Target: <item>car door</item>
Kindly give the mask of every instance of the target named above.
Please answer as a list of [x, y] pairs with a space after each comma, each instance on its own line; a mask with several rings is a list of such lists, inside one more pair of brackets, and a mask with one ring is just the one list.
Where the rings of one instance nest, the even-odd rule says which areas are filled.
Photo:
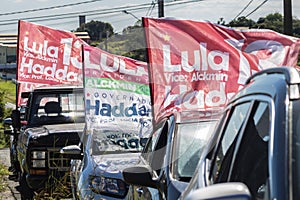
[[245, 101], [241, 100], [230, 108], [230, 115], [225, 123], [227, 124], [221, 134], [213, 156], [209, 177], [209, 181], [212, 183], [231, 182], [242, 182], [247, 185], [254, 199], [260, 199], [264, 197], [269, 174], [268, 168], [268, 144], [270, 136], [271, 121], [272, 115], [271, 116], [272, 105], [271, 100], [265, 97], [259, 96], [261, 97], [250, 97]]

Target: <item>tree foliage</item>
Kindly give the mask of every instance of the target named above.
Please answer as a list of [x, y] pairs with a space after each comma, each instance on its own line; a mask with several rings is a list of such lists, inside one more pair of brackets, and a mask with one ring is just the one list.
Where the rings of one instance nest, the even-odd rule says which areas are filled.
[[127, 40], [126, 45], [126, 52], [122, 55], [138, 60], [146, 61], [146, 44], [144, 36], [144, 31], [142, 25], [137, 22], [134, 26], [130, 26], [124, 29], [122, 34], [126, 36]]
[[120, 55], [132, 58], [138, 60], [142, 61], [146, 61], [146, 46], [145, 42], [144, 31], [141, 24], [141, 21], [137, 21], [135, 25], [131, 26], [126, 27], [128, 28], [123, 29], [122, 34], [115, 34], [106, 41], [101, 42], [99, 45], [100, 48], [105, 50], [113, 54]]
[[4, 121], [3, 120], [5, 116], [5, 105], [4, 100], [5, 92], [3, 91], [1, 92], [0, 93], [0, 121]]
[[81, 25], [81, 27], [77, 28], [76, 32], [77, 31], [84, 31], [88, 32], [90, 37], [92, 41], [102, 41], [113, 35], [113, 28], [110, 23], [100, 22], [102, 21], [95, 21], [93, 20], [89, 22]]
[[228, 26], [233, 27], [247, 27], [251, 28], [255, 25], [255, 21], [251, 20], [252, 19], [247, 19], [247, 18], [242, 16], [242, 17], [237, 18], [237, 19], [230, 22], [229, 22]]
[[296, 18], [294, 18], [293, 21], [293, 30], [294, 36], [299, 37], [300, 39], [300, 20]]
[[270, 29], [280, 33], [283, 33], [283, 16], [279, 13], [273, 13], [275, 14], [270, 14], [265, 17], [263, 17], [259, 18], [257, 22], [254, 27], [254, 28], [265, 29]]
[[[223, 20], [221, 17], [217, 24], [220, 24], [231, 27], [244, 27], [260, 29], [268, 29], [273, 30], [277, 32], [282, 33], [284, 32], [284, 25], [283, 23], [284, 19], [282, 15], [280, 13], [276, 12], [277, 13], [268, 14], [268, 15], [264, 17], [260, 17], [256, 22], [243, 16], [231, 21], [227, 24]], [[295, 17], [294, 16], [293, 23], [293, 33], [295, 37], [300, 37], [300, 20]]]

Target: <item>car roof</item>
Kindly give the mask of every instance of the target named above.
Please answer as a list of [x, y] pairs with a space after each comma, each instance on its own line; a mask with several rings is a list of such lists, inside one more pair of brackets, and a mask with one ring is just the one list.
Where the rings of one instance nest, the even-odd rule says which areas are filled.
[[250, 77], [248, 79], [246, 82], [246, 84], [247, 84], [254, 80], [258, 77], [264, 76], [268, 74], [283, 74], [287, 82], [287, 84], [291, 85], [292, 84], [299, 84], [300, 82], [300, 71], [299, 73], [300, 68], [298, 67], [291, 67], [287, 66], [285, 67], [276, 67], [263, 70], [258, 72], [254, 74]]
[[[297, 68], [293, 67], [278, 67], [276, 68], [272, 68], [260, 71], [250, 77], [246, 82], [245, 87], [241, 91], [237, 93], [230, 99], [229, 104], [239, 99], [244, 96], [264, 94], [269, 96], [274, 99], [279, 96], [285, 96], [287, 92], [286, 88], [293, 88], [290, 86], [295, 85], [299, 91], [300, 79], [300, 74]], [[300, 98], [300, 94], [298, 90], [298, 94], [293, 92], [293, 98]]]
[[41, 86], [37, 88], [36, 88], [32, 91], [37, 92], [44, 92], [45, 90], [52, 91], [50, 90], [55, 91], [60, 90], [58, 91], [65, 90], [83, 90], [83, 85], [71, 84], [59, 84], [55, 85], [47, 85]]
[[192, 111], [185, 111], [177, 112], [173, 113], [174, 117], [175, 117], [176, 123], [185, 123], [201, 121], [207, 121], [218, 120], [221, 114], [222, 109], [217, 109], [215, 110], [210, 110], [202, 111], [203, 110], [196, 111], [198, 110]]

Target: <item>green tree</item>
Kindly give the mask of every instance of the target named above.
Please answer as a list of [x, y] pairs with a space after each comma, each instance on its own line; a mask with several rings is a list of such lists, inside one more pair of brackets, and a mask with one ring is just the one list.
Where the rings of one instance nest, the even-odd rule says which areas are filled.
[[255, 26], [253, 26], [253, 28], [268, 29], [270, 29], [280, 33], [283, 33], [283, 16], [279, 13], [273, 13], [275, 14], [270, 14], [265, 17], [260, 17], [257, 22]]
[[139, 21], [133, 26], [128, 26], [127, 28], [123, 29], [123, 35], [125, 35], [127, 39], [126, 38], [125, 48], [126, 46], [125, 53], [122, 55], [138, 60], [146, 61], [146, 46], [144, 30], [142, 26], [140, 21]]
[[88, 32], [92, 42], [99, 42], [104, 40], [110, 36], [114, 33], [113, 28], [110, 23], [100, 22], [102, 21], [95, 21], [93, 20], [89, 22], [81, 25], [81, 27], [77, 28], [76, 31], [84, 31]]
[[251, 28], [255, 25], [255, 21], [254, 21], [243, 16], [242, 17], [238, 17], [237, 19], [230, 22], [229, 22], [228, 26], [233, 27], [247, 27]]
[[146, 61], [146, 46], [145, 42], [144, 31], [140, 21], [137, 21], [134, 26], [129, 26], [124, 29], [123, 30], [121, 34], [115, 34], [108, 38], [108, 40], [101, 42], [98, 47], [116, 55], [120, 55], [135, 59], [137, 60]]
[[[242, 26], [251, 28], [262, 29], [268, 29], [273, 30], [280, 33], [283, 33], [283, 28], [284, 24], [283, 23], [284, 19], [282, 15], [280, 13], [276, 12], [277, 13], [268, 14], [268, 15], [264, 17], [260, 17], [256, 22], [252, 20], [245, 17], [240, 17], [237, 19], [232, 21], [227, 24], [225, 24], [226, 26], [235, 27], [240, 27]], [[293, 33], [295, 37], [300, 37], [300, 20], [294, 16], [293, 21]], [[218, 23], [223, 23], [222, 19], [221, 22], [219, 19]]]
[[225, 25], [225, 23], [224, 18], [220, 18], [217, 22], [217, 24], [224, 25]]
[[293, 19], [293, 32], [295, 36], [300, 38], [300, 19], [299, 19], [295, 17]]

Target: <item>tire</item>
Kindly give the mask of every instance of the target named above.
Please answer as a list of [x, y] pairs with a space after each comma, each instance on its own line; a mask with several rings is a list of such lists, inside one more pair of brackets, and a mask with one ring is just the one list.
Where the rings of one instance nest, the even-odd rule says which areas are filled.
[[26, 181], [26, 175], [22, 173], [20, 176], [19, 182], [20, 186], [21, 198], [23, 200], [32, 200], [34, 196], [34, 192], [33, 191], [28, 185]]

